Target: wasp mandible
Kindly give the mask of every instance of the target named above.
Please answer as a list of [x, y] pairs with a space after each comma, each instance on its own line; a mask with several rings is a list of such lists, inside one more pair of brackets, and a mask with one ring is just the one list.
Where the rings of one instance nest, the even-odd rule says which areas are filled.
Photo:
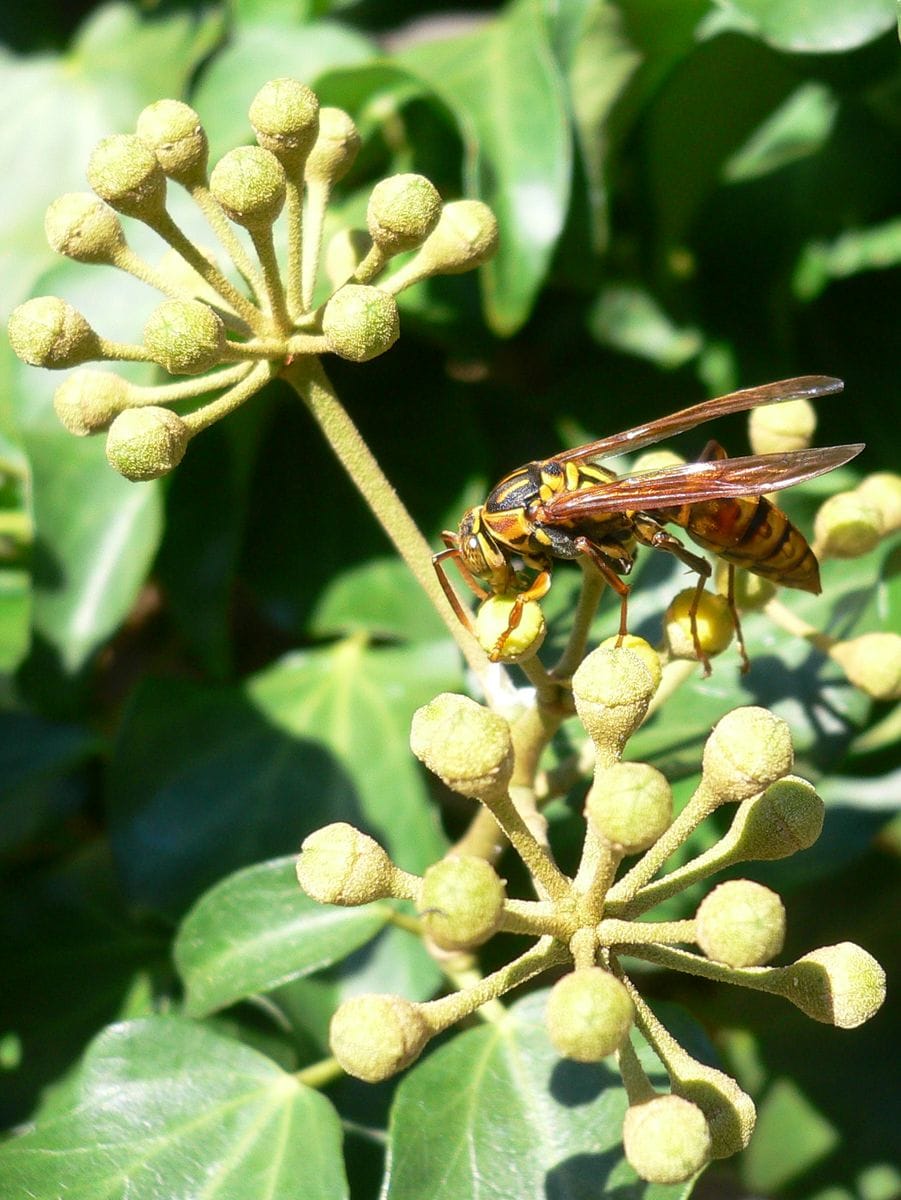
[[443, 532], [446, 549], [432, 557], [441, 584], [460, 621], [471, 628], [471, 622], [444, 572], [443, 560], [454, 557], [468, 585], [482, 600], [492, 594], [516, 593], [507, 628], [489, 655], [496, 662], [520, 620], [524, 604], [548, 593], [554, 560], [588, 559], [621, 598], [619, 636], [626, 635], [629, 587], [622, 578], [631, 572], [638, 544], [671, 553], [699, 576], [690, 616], [695, 649], [707, 672], [710, 664], [699, 643], [695, 615], [712, 568], [706, 559], [688, 549], [665, 525], [681, 526], [695, 543], [728, 563], [728, 599], [746, 671], [747, 666], [734, 599], [734, 570], [737, 565], [780, 585], [820, 593], [819, 564], [810, 546], [788, 517], [763, 495], [821, 475], [853, 459], [864, 447], [858, 444], [729, 458], [719, 444], [710, 440], [697, 461], [619, 476], [599, 462], [604, 459], [639, 449], [684, 432], [720, 416], [795, 399], [817, 397], [842, 391], [842, 380], [826, 376], [803, 376], [734, 392], [519, 468], [498, 482], [483, 503], [467, 510], [456, 532]]

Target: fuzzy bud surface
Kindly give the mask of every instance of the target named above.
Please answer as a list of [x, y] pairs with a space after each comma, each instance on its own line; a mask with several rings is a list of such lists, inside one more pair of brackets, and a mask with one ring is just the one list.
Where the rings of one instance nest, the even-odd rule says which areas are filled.
[[305, 893], [318, 902], [346, 906], [357, 906], [390, 896], [395, 868], [384, 849], [371, 838], [347, 823], [338, 822], [317, 830], [304, 840], [296, 866], [298, 882]]
[[383, 1081], [410, 1065], [420, 1054], [431, 1036], [431, 1030], [417, 1005], [399, 996], [374, 994], [366, 994], [346, 1000], [336, 1011], [330, 1023], [329, 1041], [333, 1053], [344, 1070], [352, 1076], [371, 1083]]
[[504, 718], [465, 696], [443, 693], [414, 713], [411, 731], [411, 749], [416, 756], [451, 789], [474, 799], [485, 800], [506, 791], [513, 768], [513, 747], [508, 723]]

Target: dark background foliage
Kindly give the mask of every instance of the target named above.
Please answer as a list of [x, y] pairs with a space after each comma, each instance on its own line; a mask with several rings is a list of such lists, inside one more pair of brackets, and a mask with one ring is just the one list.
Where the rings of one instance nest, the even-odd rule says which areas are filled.
[[[337, 390], [432, 542], [508, 468], [736, 387], [807, 372], [842, 376], [846, 393], [821, 401], [818, 442], [867, 441], [861, 472], [898, 466], [897, 323], [901, 290], [901, 77], [892, 0], [633, 0], [429, 6], [385, 0], [240, 0], [232, 5], [42, 3], [0, 12], [0, 109], [3, 315], [32, 293], [66, 295], [109, 337], [135, 338], [154, 298], [114, 272], [59, 263], [43, 242], [43, 209], [60, 192], [82, 189], [85, 158], [101, 135], [131, 128], [142, 106], [165, 95], [187, 99], [203, 116], [215, 155], [249, 138], [246, 107], [265, 79], [294, 74], [356, 117], [365, 146], [332, 211], [333, 228], [360, 221], [371, 184], [396, 170], [428, 173], [446, 197], [480, 195], [498, 212], [502, 250], [481, 278], [442, 279], [403, 295], [401, 342], [368, 365], [326, 364]], [[299, 405], [279, 386], [197, 440], [171, 480], [132, 486], [108, 470], [100, 441], [78, 441], [59, 428], [49, 403], [59, 378], [22, 367], [2, 343], [0, 406], [0, 852], [4, 869], [0, 1058], [3, 1124], [57, 1117], [48, 1149], [98, 1140], [97, 1109], [73, 1109], [73, 1087], [102, 1087], [114, 1058], [173, 1092], [182, 1061], [224, 1063], [202, 1096], [213, 1109], [224, 1079], [268, 1080], [261, 1053], [289, 1071], [321, 1057], [325, 1024], [337, 998], [361, 986], [425, 997], [437, 986], [433, 965], [394, 933], [340, 971], [293, 981], [207, 1025], [130, 1026], [93, 1050], [87, 1085], [74, 1072], [87, 1043], [110, 1022], [176, 1010], [187, 980], [190, 1015], [203, 1016], [254, 987], [207, 1004], [192, 996], [191, 967], [172, 968], [172, 938], [189, 906], [231, 871], [293, 852], [304, 834], [330, 820], [347, 818], [377, 834], [408, 870], [432, 862], [465, 814], [448, 806], [443, 825], [405, 745], [410, 712], [440, 689], [464, 686], [453, 648]], [[863, 700], [820, 655], [749, 618], [753, 673], [740, 681], [728, 654], [709, 681], [694, 680], [635, 741], [635, 753], [664, 766], [687, 795], [709, 726], [734, 703], [766, 703], [793, 723], [801, 771], [816, 781], [828, 805], [826, 832], [812, 852], [754, 875], [779, 888], [790, 910], [788, 955], [851, 938], [897, 966], [898, 714]], [[647, 994], [690, 1007], [761, 1110], [752, 1148], [700, 1185], [803, 1198], [887, 1200], [898, 1194], [895, 1010], [852, 1034], [814, 1025], [769, 998], [651, 975]], [[615, 1120], [572, 1101], [573, 1126], [555, 1130], [574, 1155], [561, 1167], [534, 1150], [538, 1183], [510, 1163], [534, 1157], [525, 1117], [480, 1161], [522, 1195], [587, 1196], [636, 1186], [617, 1172]], [[825, 567], [825, 598], [789, 597], [797, 612], [836, 635], [899, 626], [898, 556], [889, 544], [861, 561]], [[412, 1073], [393, 1103], [391, 1197], [440, 1195], [408, 1166], [425, 1100], [454, 1095], [482, 1049], [462, 1039]], [[376, 1195], [391, 1089], [344, 1085], [329, 1093], [343, 1119], [353, 1195]], [[280, 1197], [344, 1195], [337, 1118], [323, 1097], [310, 1093], [285, 1126], [316, 1130], [322, 1162], [278, 1160]], [[660, 612], [679, 580], [666, 562], [642, 562], [631, 616], [634, 630], [658, 638]], [[858, 466], [801, 490], [787, 502], [803, 525], [825, 493], [859, 478]], [[275, 901], [254, 874], [235, 909], [267, 929]], [[56, 1195], [57, 1177], [29, 1165], [3, 1194]], [[563, 628], [575, 572], [560, 569], [547, 609]], [[159, 1168], [168, 1196], [180, 1195], [179, 1130]], [[485, 1119], [508, 1099], [500, 1059], [493, 1092], [472, 1100]], [[572, 809], [559, 802], [550, 812], [561, 846], [575, 836]], [[88, 1165], [66, 1195], [96, 1196], [103, 1172]], [[546, 1054], [532, 1048], [528, 1086], [548, 1088]], [[715, 431], [735, 453], [747, 448], [742, 420]], [[459, 1126], [434, 1117], [422, 1134], [433, 1148]], [[344, 954], [373, 934], [348, 925]], [[612, 632], [616, 613], [605, 605], [599, 632]], [[239, 1171], [237, 1196], [257, 1194]], [[478, 1193], [457, 1179], [454, 1200]], [[198, 944], [216, 946], [215, 920]], [[526, 1005], [522, 1028], [541, 1027]]]

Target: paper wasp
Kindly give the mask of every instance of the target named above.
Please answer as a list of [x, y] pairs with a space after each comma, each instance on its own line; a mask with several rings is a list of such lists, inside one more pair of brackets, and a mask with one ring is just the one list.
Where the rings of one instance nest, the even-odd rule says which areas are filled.
[[697, 638], [696, 612], [712, 566], [663, 527], [668, 524], [680, 526], [699, 547], [712, 551], [728, 564], [728, 598], [743, 657], [743, 669], [748, 669], [734, 599], [734, 570], [737, 565], [780, 585], [820, 593], [818, 561], [804, 537], [765, 494], [823, 474], [849, 461], [864, 448], [858, 444], [729, 458], [717, 442], [709, 441], [698, 461], [620, 476], [598, 463], [602, 459], [637, 450], [721, 416], [798, 398], [812, 398], [841, 391], [842, 381], [826, 376], [803, 376], [735, 392], [519, 468], [497, 483], [484, 502], [466, 511], [456, 532], [443, 533], [446, 548], [432, 558], [443, 589], [462, 623], [471, 624], [443, 569], [443, 561], [455, 557], [467, 584], [482, 600], [491, 594], [516, 593], [507, 628], [491, 651], [493, 661], [500, 657], [507, 638], [519, 622], [524, 604], [548, 593], [554, 560], [588, 559], [621, 598], [619, 636], [626, 635], [629, 586], [621, 579], [632, 571], [637, 544], [669, 552], [699, 575], [691, 616], [695, 649], [707, 672], [710, 666]]

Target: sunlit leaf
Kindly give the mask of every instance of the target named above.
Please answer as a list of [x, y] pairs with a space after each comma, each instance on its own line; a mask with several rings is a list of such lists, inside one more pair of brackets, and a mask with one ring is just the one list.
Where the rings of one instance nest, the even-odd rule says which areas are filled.
[[794, 293], [802, 300], [813, 300], [834, 280], [847, 278], [865, 271], [886, 270], [896, 266], [901, 262], [901, 218], [896, 218], [874, 227], [846, 232], [831, 242], [813, 242], [806, 246], [796, 266], [793, 281]]
[[838, 102], [831, 90], [821, 84], [811, 82], [800, 86], [764, 121], [745, 143], [724, 164], [723, 175], [728, 182], [737, 182], [757, 178], [816, 152], [830, 135], [838, 110]]
[[742, 30], [754, 34], [780, 50], [804, 53], [836, 53], [861, 46], [891, 29], [896, 22], [896, 10], [892, 0], [856, 0], [852, 5], [840, 0], [819, 0], [815, 3], [800, 3], [796, 0], [715, 0], [728, 14], [734, 14]]

